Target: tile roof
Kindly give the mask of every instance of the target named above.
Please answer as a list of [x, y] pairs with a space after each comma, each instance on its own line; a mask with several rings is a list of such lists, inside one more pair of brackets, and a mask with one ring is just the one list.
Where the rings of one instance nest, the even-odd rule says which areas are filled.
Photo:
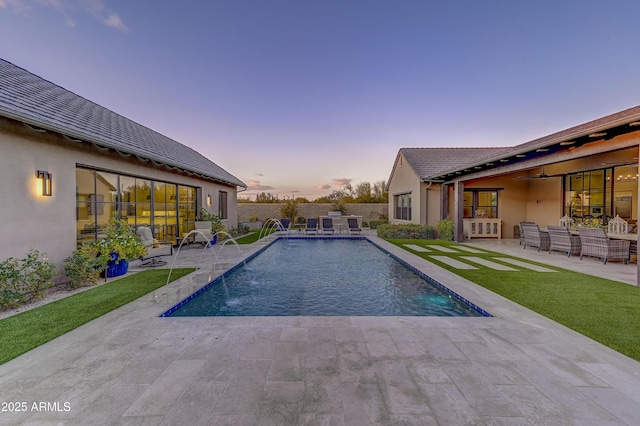
[[180, 143], [37, 76], [7, 61], [0, 59], [0, 115], [45, 129], [57, 132], [72, 138], [79, 139], [158, 163], [190, 172], [230, 185], [246, 188], [246, 184], [196, 151]]
[[589, 139], [590, 134], [600, 132], [610, 132], [611, 136], [622, 133], [634, 131], [636, 123], [640, 123], [640, 105], [578, 125], [534, 140], [510, 147], [492, 148], [401, 148], [398, 154], [402, 153], [415, 171], [422, 180], [441, 180], [443, 176], [461, 172], [488, 163], [497, 162], [502, 159], [515, 156], [519, 154], [530, 153], [539, 149], [550, 147], [564, 141]]
[[439, 175], [448, 170], [463, 168], [469, 164], [490, 157], [496, 156], [507, 152], [513, 148], [507, 147], [462, 148], [401, 148], [399, 151], [421, 179], [427, 180]]

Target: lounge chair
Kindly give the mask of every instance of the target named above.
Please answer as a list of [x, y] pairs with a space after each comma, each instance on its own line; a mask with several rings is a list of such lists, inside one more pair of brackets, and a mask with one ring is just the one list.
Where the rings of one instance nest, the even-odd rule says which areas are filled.
[[333, 222], [332, 218], [328, 217], [324, 218], [322, 218], [322, 232], [323, 234], [327, 233], [334, 234], [335, 230], [333, 226]]
[[166, 265], [166, 262], [157, 258], [161, 256], [171, 256], [173, 253], [173, 245], [169, 242], [161, 242], [154, 238], [151, 228], [144, 226], [139, 226], [136, 230], [136, 234], [139, 240], [147, 249], [147, 254], [140, 259], [144, 262], [140, 266], [151, 267]]
[[211, 221], [195, 221], [195, 230], [200, 232], [195, 233], [193, 241], [195, 243], [200, 243], [206, 245], [210, 240], [213, 234]]
[[537, 224], [526, 223], [522, 222], [521, 226], [524, 236], [523, 248], [526, 249], [527, 246], [533, 247], [538, 249], [538, 251], [543, 250], [548, 251], [550, 246], [550, 242], [549, 233], [540, 230]]
[[283, 218], [281, 219], [280, 220], [280, 225], [282, 225], [278, 227], [278, 231], [286, 234], [289, 233], [290, 229], [290, 219], [288, 218]]
[[363, 230], [359, 227], [358, 222], [356, 218], [347, 218], [348, 224], [349, 233], [352, 234], [360, 234]]
[[307, 220], [305, 232], [307, 234], [317, 234], [318, 224], [318, 223], [316, 218], [310, 218]]
[[561, 226], [547, 226], [550, 242], [549, 254], [552, 251], [560, 251], [566, 253], [569, 258], [573, 254], [580, 254], [581, 250], [581, 243], [579, 235], [572, 235], [568, 228]]
[[582, 260], [583, 256], [600, 257], [605, 265], [608, 260], [623, 260], [626, 265], [630, 258], [630, 240], [613, 240], [608, 237], [604, 230], [596, 228], [579, 228], [579, 232], [581, 243], [581, 248], [580, 259]]

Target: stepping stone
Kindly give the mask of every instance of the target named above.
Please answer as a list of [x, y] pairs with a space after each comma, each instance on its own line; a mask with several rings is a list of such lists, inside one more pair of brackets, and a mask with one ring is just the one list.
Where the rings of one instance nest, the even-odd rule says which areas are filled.
[[550, 269], [518, 260], [509, 258], [497, 257], [495, 259], [499, 260], [503, 262], [508, 263], [528, 269], [539, 272], [558, 272], [558, 271]]
[[414, 251], [419, 252], [430, 252], [432, 251], [424, 247], [416, 245], [417, 244], [404, 244], [402, 245]]
[[495, 270], [510, 271], [518, 271], [518, 270], [505, 265], [500, 264], [489, 260], [473, 256], [462, 256], [463, 259], [476, 263], [480, 264], [487, 267]]
[[454, 246], [455, 249], [461, 250], [472, 253], [485, 253], [487, 252], [483, 251], [473, 248], [464, 246]]
[[430, 257], [457, 269], [475, 270], [479, 268], [473, 266], [455, 259], [448, 256], [443, 256], [431, 255]]
[[426, 246], [442, 252], [451, 253], [460, 253], [457, 251], [444, 246], [436, 245], [428, 245]]

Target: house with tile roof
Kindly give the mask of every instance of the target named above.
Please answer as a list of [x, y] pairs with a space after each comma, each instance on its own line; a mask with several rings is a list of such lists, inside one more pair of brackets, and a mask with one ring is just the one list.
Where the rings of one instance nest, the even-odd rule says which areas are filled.
[[219, 216], [227, 227], [235, 226], [237, 217], [236, 193], [247, 187], [242, 181], [193, 149], [80, 96], [0, 58], [0, 193], [4, 199], [0, 215], [0, 259], [22, 256], [32, 246], [45, 253], [59, 265], [80, 243], [98, 238], [111, 215], [127, 220], [132, 226], [151, 225], [157, 239], [174, 243], [192, 229], [198, 212], [203, 208]]
[[389, 218], [392, 223], [409, 223], [435, 225], [442, 219], [451, 218], [455, 222], [456, 240], [461, 241], [466, 237], [495, 237], [512, 238], [518, 231], [518, 223], [522, 221], [536, 222], [542, 227], [558, 224], [560, 218], [567, 216], [576, 222], [595, 221], [605, 222], [618, 215], [634, 227], [638, 218], [638, 157], [640, 142], [640, 105], [535, 140], [511, 147], [479, 148], [401, 148], [397, 154], [387, 185], [389, 196]]

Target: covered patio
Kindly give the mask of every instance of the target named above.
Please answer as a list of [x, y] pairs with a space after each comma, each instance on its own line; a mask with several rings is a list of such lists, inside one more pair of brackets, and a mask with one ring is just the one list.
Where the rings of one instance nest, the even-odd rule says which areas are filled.
[[[520, 145], [429, 178], [439, 183], [442, 201], [441, 217], [451, 217], [455, 223], [455, 239], [460, 242], [470, 237], [512, 238], [517, 235], [519, 222], [533, 222], [544, 228], [550, 225], [558, 226], [563, 217], [569, 218], [573, 227], [605, 227], [610, 220], [618, 217], [628, 225], [628, 235], [616, 237], [633, 241], [632, 248], [636, 246], [639, 203], [638, 157], [640, 140], [640, 106]], [[636, 262], [636, 283], [640, 282], [640, 268]]]

